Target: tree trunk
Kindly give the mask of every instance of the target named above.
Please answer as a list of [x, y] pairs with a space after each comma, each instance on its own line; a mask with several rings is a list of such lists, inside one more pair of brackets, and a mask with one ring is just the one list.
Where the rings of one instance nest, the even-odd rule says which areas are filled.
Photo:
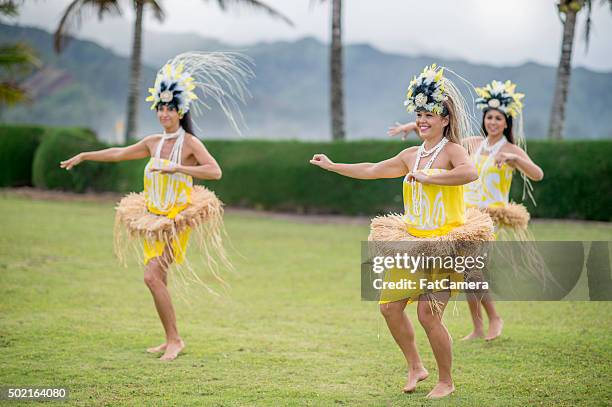
[[341, 25], [342, 15], [342, 0], [332, 0], [332, 33], [330, 59], [330, 78], [331, 126], [332, 136], [334, 140], [341, 140], [345, 139], [344, 124], [344, 108], [343, 85], [342, 41], [342, 29]]
[[548, 138], [559, 140], [563, 138], [563, 131], [565, 116], [565, 110], [567, 99], [571, 70], [571, 60], [576, 21], [577, 11], [569, 7], [565, 15], [565, 19], [563, 27], [563, 35], [560, 60], [557, 71], [555, 90], [551, 111]]
[[142, 32], [142, 26], [144, 3], [142, 0], [136, 0], [135, 5], [136, 19], [135, 17], [132, 49], [130, 65], [130, 78], [127, 108], [126, 142], [135, 140], [137, 135], [138, 111], [140, 91], [141, 73]]

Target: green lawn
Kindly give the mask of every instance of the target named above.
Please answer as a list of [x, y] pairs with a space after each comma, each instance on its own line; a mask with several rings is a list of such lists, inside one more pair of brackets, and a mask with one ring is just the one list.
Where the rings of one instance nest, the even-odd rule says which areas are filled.
[[[507, 325], [502, 338], [492, 343], [458, 341], [471, 327], [467, 306], [461, 302], [449, 306], [445, 319], [454, 338], [454, 375], [457, 392], [446, 400], [431, 402], [423, 398], [435, 383], [437, 371], [427, 340], [416, 319], [414, 306], [408, 307], [410, 317], [417, 325], [417, 340], [426, 365], [432, 374], [411, 396], [399, 393], [406, 373], [403, 359], [374, 303], [360, 301], [360, 241], [367, 237], [367, 225], [313, 224], [248, 215], [226, 215], [226, 228], [239, 255], [232, 255], [238, 274], [227, 276], [232, 288], [223, 301], [214, 300], [202, 290], [191, 291], [190, 300], [176, 300], [179, 329], [188, 346], [184, 354], [172, 363], [163, 363], [143, 350], [162, 341], [162, 330], [139, 267], [119, 268], [112, 254], [113, 204], [35, 201], [4, 194], [0, 196], [0, 385], [65, 386], [70, 390], [70, 405], [179, 405], [423, 405], [610, 405], [611, 401], [612, 304], [607, 302], [499, 303], [498, 308]], [[539, 239], [612, 240], [612, 225], [542, 221], [532, 228]]]

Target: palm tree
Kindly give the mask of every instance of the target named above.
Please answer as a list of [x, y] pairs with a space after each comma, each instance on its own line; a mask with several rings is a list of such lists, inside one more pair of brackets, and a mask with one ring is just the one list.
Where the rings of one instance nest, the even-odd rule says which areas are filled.
[[[137, 120], [138, 104], [140, 93], [141, 70], [142, 64], [141, 58], [142, 46], [143, 16], [146, 7], [152, 10], [156, 19], [161, 22], [164, 18], [165, 12], [162, 6], [162, 0], [125, 0], [134, 7], [135, 15], [134, 28], [130, 66], [130, 83], [128, 95], [126, 139], [135, 139], [137, 132]], [[87, 11], [93, 11], [97, 13], [98, 18], [102, 19], [105, 15], [122, 15], [121, 0], [73, 0], [65, 10], [54, 35], [54, 46], [57, 53], [61, 52], [65, 47], [69, 39], [69, 28], [80, 26], [83, 14]], [[258, 0], [215, 0], [218, 6], [225, 11], [228, 7], [237, 5], [248, 6], [256, 10], [263, 11], [272, 17], [280, 19], [288, 24], [294, 25], [289, 19], [269, 6]]]
[[[333, 140], [345, 140], [344, 119], [344, 102], [343, 79], [343, 56], [342, 33], [342, 0], [331, 0], [331, 30], [330, 63], [330, 103], [331, 131]], [[323, 3], [328, 0], [318, 0]], [[315, 1], [311, 0], [311, 7]]]
[[[580, 11], [586, 9], [585, 40], [588, 49], [591, 27], [591, 17], [593, 0], [558, 0], [557, 7], [559, 16], [563, 25], [563, 33], [560, 60], [558, 65], [555, 90], [549, 124], [548, 138], [560, 140], [563, 134], [563, 129], [565, 118], [565, 112], [571, 72], [571, 59], [577, 16]], [[612, 0], [602, 0], [601, 4], [608, 4], [612, 11]]]
[[344, 117], [344, 102], [343, 79], [343, 66], [342, 25], [342, 0], [332, 0], [332, 17], [330, 61], [330, 102], [332, 139], [337, 140], [345, 140]]
[[[39, 66], [40, 62], [31, 48], [25, 44], [17, 43], [15, 44], [4, 44], [0, 46], [0, 68], [7, 74], [0, 82], [0, 104], [5, 105], [9, 105], [21, 102], [27, 99], [27, 95], [24, 89], [20, 87], [18, 83], [12, 79], [14, 73], [22, 74], [33, 66]], [[0, 17], [15, 17], [18, 13], [18, 7], [21, 2], [8, 0], [0, 3]]]

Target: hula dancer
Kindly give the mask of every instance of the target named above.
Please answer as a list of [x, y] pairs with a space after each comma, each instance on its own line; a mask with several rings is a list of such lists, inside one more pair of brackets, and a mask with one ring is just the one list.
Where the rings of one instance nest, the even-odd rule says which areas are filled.
[[[475, 100], [477, 107], [483, 111], [482, 130], [486, 136], [484, 140], [480, 137], [469, 138], [468, 142], [475, 152], [472, 157], [479, 174], [479, 179], [466, 187], [466, 202], [469, 206], [478, 208], [489, 214], [495, 223], [497, 237], [501, 240], [510, 240], [529, 241], [534, 239], [526, 232], [530, 216], [524, 205], [510, 202], [509, 195], [514, 171], [518, 170], [523, 178], [523, 200], [527, 194], [534, 201], [530, 180], [541, 181], [544, 175], [542, 169], [532, 161], [525, 150], [525, 140], [522, 123], [523, 94], [515, 92], [516, 85], [509, 81], [503, 82], [494, 81], [481, 88], [475, 88], [479, 98]], [[482, 294], [471, 294], [467, 297], [474, 327], [474, 331], [462, 339], [467, 340], [483, 337], [487, 340], [492, 340], [502, 335], [503, 321], [497, 313], [494, 302], [488, 293]], [[481, 310], [481, 303], [487, 314], [489, 321], [488, 333], [484, 334]], [[534, 261], [539, 258], [536, 252]], [[534, 270], [541, 273], [543, 270]]]
[[[315, 154], [310, 163], [348, 177], [360, 179], [403, 178], [404, 216], [392, 215], [373, 218], [369, 240], [375, 242], [436, 243], [428, 246], [446, 255], [458, 241], [484, 241], [493, 239], [493, 225], [489, 216], [475, 209], [466, 210], [463, 186], [477, 179], [477, 171], [462, 144], [463, 137], [469, 133], [469, 120], [463, 99], [453, 82], [443, 76], [443, 69], [433, 64], [411, 81], [405, 104], [408, 111], [417, 111], [416, 125], [424, 142], [421, 146], [406, 149], [390, 159], [376, 163], [341, 164], [332, 162], [325, 154]], [[416, 347], [414, 327], [404, 311], [406, 304], [417, 301], [418, 318], [427, 335], [438, 365], [439, 381], [428, 394], [427, 398], [440, 398], [450, 394], [455, 390], [451, 374], [452, 355], [450, 335], [442, 321], [444, 309], [451, 295], [449, 289], [429, 290], [418, 287], [416, 289], [382, 290], [380, 308], [392, 335], [403, 353], [408, 365], [408, 377], [403, 392], [413, 392], [418, 382], [426, 379], [429, 374], [425, 368]], [[433, 272], [430, 278], [441, 280], [453, 279], [454, 271], [442, 269]], [[385, 279], [396, 279], [397, 274], [392, 269]], [[414, 250], [415, 255], [421, 250]]]
[[[202, 107], [208, 108], [203, 99], [210, 98], [217, 103], [235, 129], [239, 131], [237, 120], [241, 117], [237, 102], [243, 102], [247, 93], [246, 82], [252, 75], [249, 60], [239, 54], [188, 52], [175, 57], [160, 69], [147, 101], [151, 102], [163, 129], [162, 133], [148, 136], [133, 145], [81, 153], [61, 163], [61, 167], [69, 170], [84, 161], [116, 162], [151, 157], [144, 171], [144, 192], [129, 194], [121, 200], [116, 209], [115, 236], [115, 253], [125, 265], [125, 255], [130, 245], [125, 244], [125, 238], [143, 245], [144, 280], [152, 294], [157, 311], [165, 332], [165, 342], [146, 351], [153, 353], [163, 352], [161, 360], [174, 360], [186, 345], [177, 330], [175, 313], [167, 286], [168, 267], [174, 263], [178, 272], [184, 264], [197, 281], [202, 281], [186, 263], [185, 256], [190, 235], [195, 235], [200, 245], [200, 252], [211, 265], [215, 263], [215, 257], [227, 263], [221, 240], [223, 206], [213, 192], [202, 186], [193, 186], [193, 178], [218, 181], [223, 173], [215, 159], [196, 136], [192, 127], [191, 112], [199, 113]], [[209, 271], [219, 280], [221, 279], [212, 266]]]

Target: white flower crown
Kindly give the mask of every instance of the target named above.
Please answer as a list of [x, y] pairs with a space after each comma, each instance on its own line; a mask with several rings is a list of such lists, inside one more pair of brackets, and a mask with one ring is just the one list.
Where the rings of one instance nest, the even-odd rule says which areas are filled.
[[509, 80], [503, 82], [495, 80], [481, 88], [476, 88], [476, 91], [479, 97], [475, 101], [478, 108], [482, 110], [490, 109], [490, 108], [499, 110], [512, 117], [516, 117], [521, 111], [523, 107], [522, 99], [524, 98], [524, 94], [515, 92], [516, 84], [514, 84]]

